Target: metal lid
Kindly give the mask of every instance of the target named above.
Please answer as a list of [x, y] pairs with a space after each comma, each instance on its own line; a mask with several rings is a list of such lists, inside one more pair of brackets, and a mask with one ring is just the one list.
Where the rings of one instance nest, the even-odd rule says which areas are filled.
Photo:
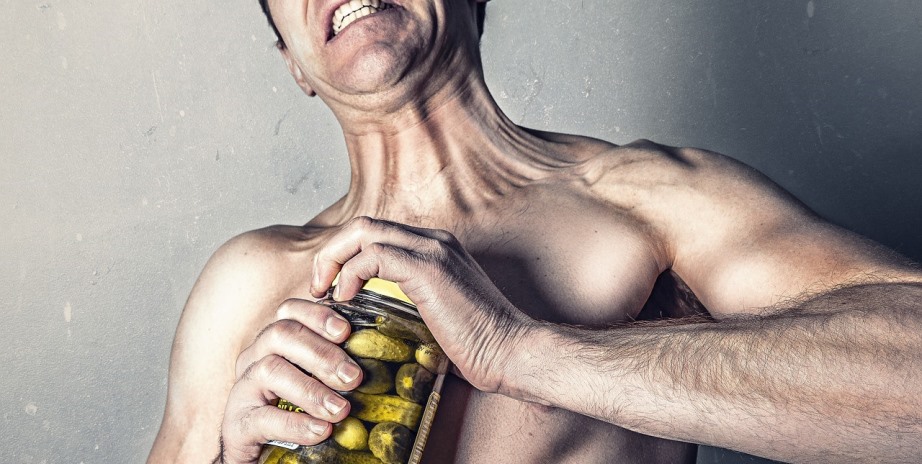
[[[406, 303], [415, 306], [415, 305], [403, 291], [399, 287], [397, 283], [378, 278], [371, 278], [363, 285], [362, 290], [373, 292], [380, 295], [389, 297]], [[339, 275], [337, 275], [332, 284], [335, 286], [338, 283]]]

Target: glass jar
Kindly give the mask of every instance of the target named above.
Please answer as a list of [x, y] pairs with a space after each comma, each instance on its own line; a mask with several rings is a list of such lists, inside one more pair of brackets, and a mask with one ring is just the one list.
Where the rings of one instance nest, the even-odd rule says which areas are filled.
[[[364, 371], [363, 383], [354, 391], [341, 393], [351, 404], [350, 416], [334, 426], [333, 436], [318, 445], [302, 446], [292, 443], [273, 441], [264, 446], [258, 464], [330, 463], [335, 464], [415, 464], [420, 461], [440, 398], [440, 391], [450, 364], [420, 317], [416, 307], [394, 282], [373, 278], [367, 282], [355, 297], [347, 302], [333, 301], [331, 289], [320, 303], [327, 305], [346, 318], [351, 323], [352, 333], [342, 346]], [[277, 407], [295, 412], [303, 412], [299, 407], [279, 398]]]

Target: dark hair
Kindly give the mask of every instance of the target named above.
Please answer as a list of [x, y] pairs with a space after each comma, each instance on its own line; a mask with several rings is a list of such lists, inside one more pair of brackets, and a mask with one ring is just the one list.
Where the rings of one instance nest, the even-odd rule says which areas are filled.
[[285, 47], [284, 42], [272, 18], [269, 8], [268, 4], [268, 0], [259, 0], [260, 5], [268, 21], [268, 22], [276, 36], [280, 47]]
[[[268, 0], [259, 0], [260, 5], [268, 21], [268, 22], [276, 36], [280, 47], [284, 48], [285, 44], [275, 24], [270, 12], [268, 4]], [[478, 36], [482, 36], [485, 16], [485, 11], [486, 3], [478, 3], [476, 15], [478, 32]]]

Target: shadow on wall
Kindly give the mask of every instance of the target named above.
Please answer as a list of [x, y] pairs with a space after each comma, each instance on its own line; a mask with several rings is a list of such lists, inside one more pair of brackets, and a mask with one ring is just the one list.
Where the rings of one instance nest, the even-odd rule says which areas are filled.
[[[829, 220], [889, 246], [917, 262], [922, 261], [922, 215], [918, 214], [918, 205], [922, 204], [922, 163], [918, 156], [922, 148], [922, 93], [917, 77], [922, 73], [922, 62], [917, 55], [922, 39], [922, 8], [913, 3], [881, 3], [804, 1], [800, 2], [716, 2], [690, 7], [677, 18], [687, 29], [675, 37], [692, 43], [677, 46], [663, 62], [682, 61], [680, 54], [701, 56], [698, 63], [686, 61], [687, 93], [678, 93], [683, 100], [669, 120], [686, 119], [697, 122], [678, 124], [679, 131], [662, 130], [681, 144], [693, 143], [726, 153], [759, 169]], [[698, 464], [768, 463], [772, 461], [710, 447], [700, 447]]]
[[715, 448], [711, 447], [701, 446], [698, 452], [697, 464], [770, 464], [778, 462], [770, 460], [732, 451]]
[[678, 54], [701, 55], [697, 64], [688, 60], [686, 93], [676, 92], [683, 98], [681, 118], [697, 122], [679, 125], [684, 133], [670, 133], [679, 143], [692, 141], [740, 159], [768, 175], [824, 217], [922, 262], [922, 241], [918, 236], [922, 221], [914, 206], [922, 203], [922, 163], [918, 156], [922, 147], [922, 87], [917, 84], [922, 65], [917, 55], [922, 42], [922, 10], [916, 2], [869, 3], [852, 1], [754, 2], [743, 3], [723, 1], [690, 7], [677, 40], [691, 41], [686, 47], [679, 43], [665, 62], [682, 59]]

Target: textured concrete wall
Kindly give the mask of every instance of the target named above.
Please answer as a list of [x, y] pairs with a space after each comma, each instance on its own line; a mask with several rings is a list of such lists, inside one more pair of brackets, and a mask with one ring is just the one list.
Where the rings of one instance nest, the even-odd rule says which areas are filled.
[[[157, 431], [164, 400], [168, 350], [180, 311], [194, 279], [215, 247], [238, 232], [274, 223], [302, 223], [336, 199], [347, 187], [345, 152], [335, 121], [319, 101], [303, 98], [273, 50], [271, 37], [254, 0], [214, 2], [115, 0], [0, 0], [0, 298], [0, 437], [0, 463], [141, 463]], [[620, 143], [643, 137], [670, 144], [700, 146], [729, 154], [762, 170], [826, 217], [922, 260], [920, 201], [922, 197], [922, 91], [917, 81], [922, 72], [922, 3], [910, 1], [821, 0], [768, 2], [648, 0], [643, 2], [502, 0], [490, 3], [483, 45], [489, 83], [500, 104], [515, 120], [532, 127], [587, 134]], [[707, 462], [754, 461], [709, 450], [701, 458]]]

